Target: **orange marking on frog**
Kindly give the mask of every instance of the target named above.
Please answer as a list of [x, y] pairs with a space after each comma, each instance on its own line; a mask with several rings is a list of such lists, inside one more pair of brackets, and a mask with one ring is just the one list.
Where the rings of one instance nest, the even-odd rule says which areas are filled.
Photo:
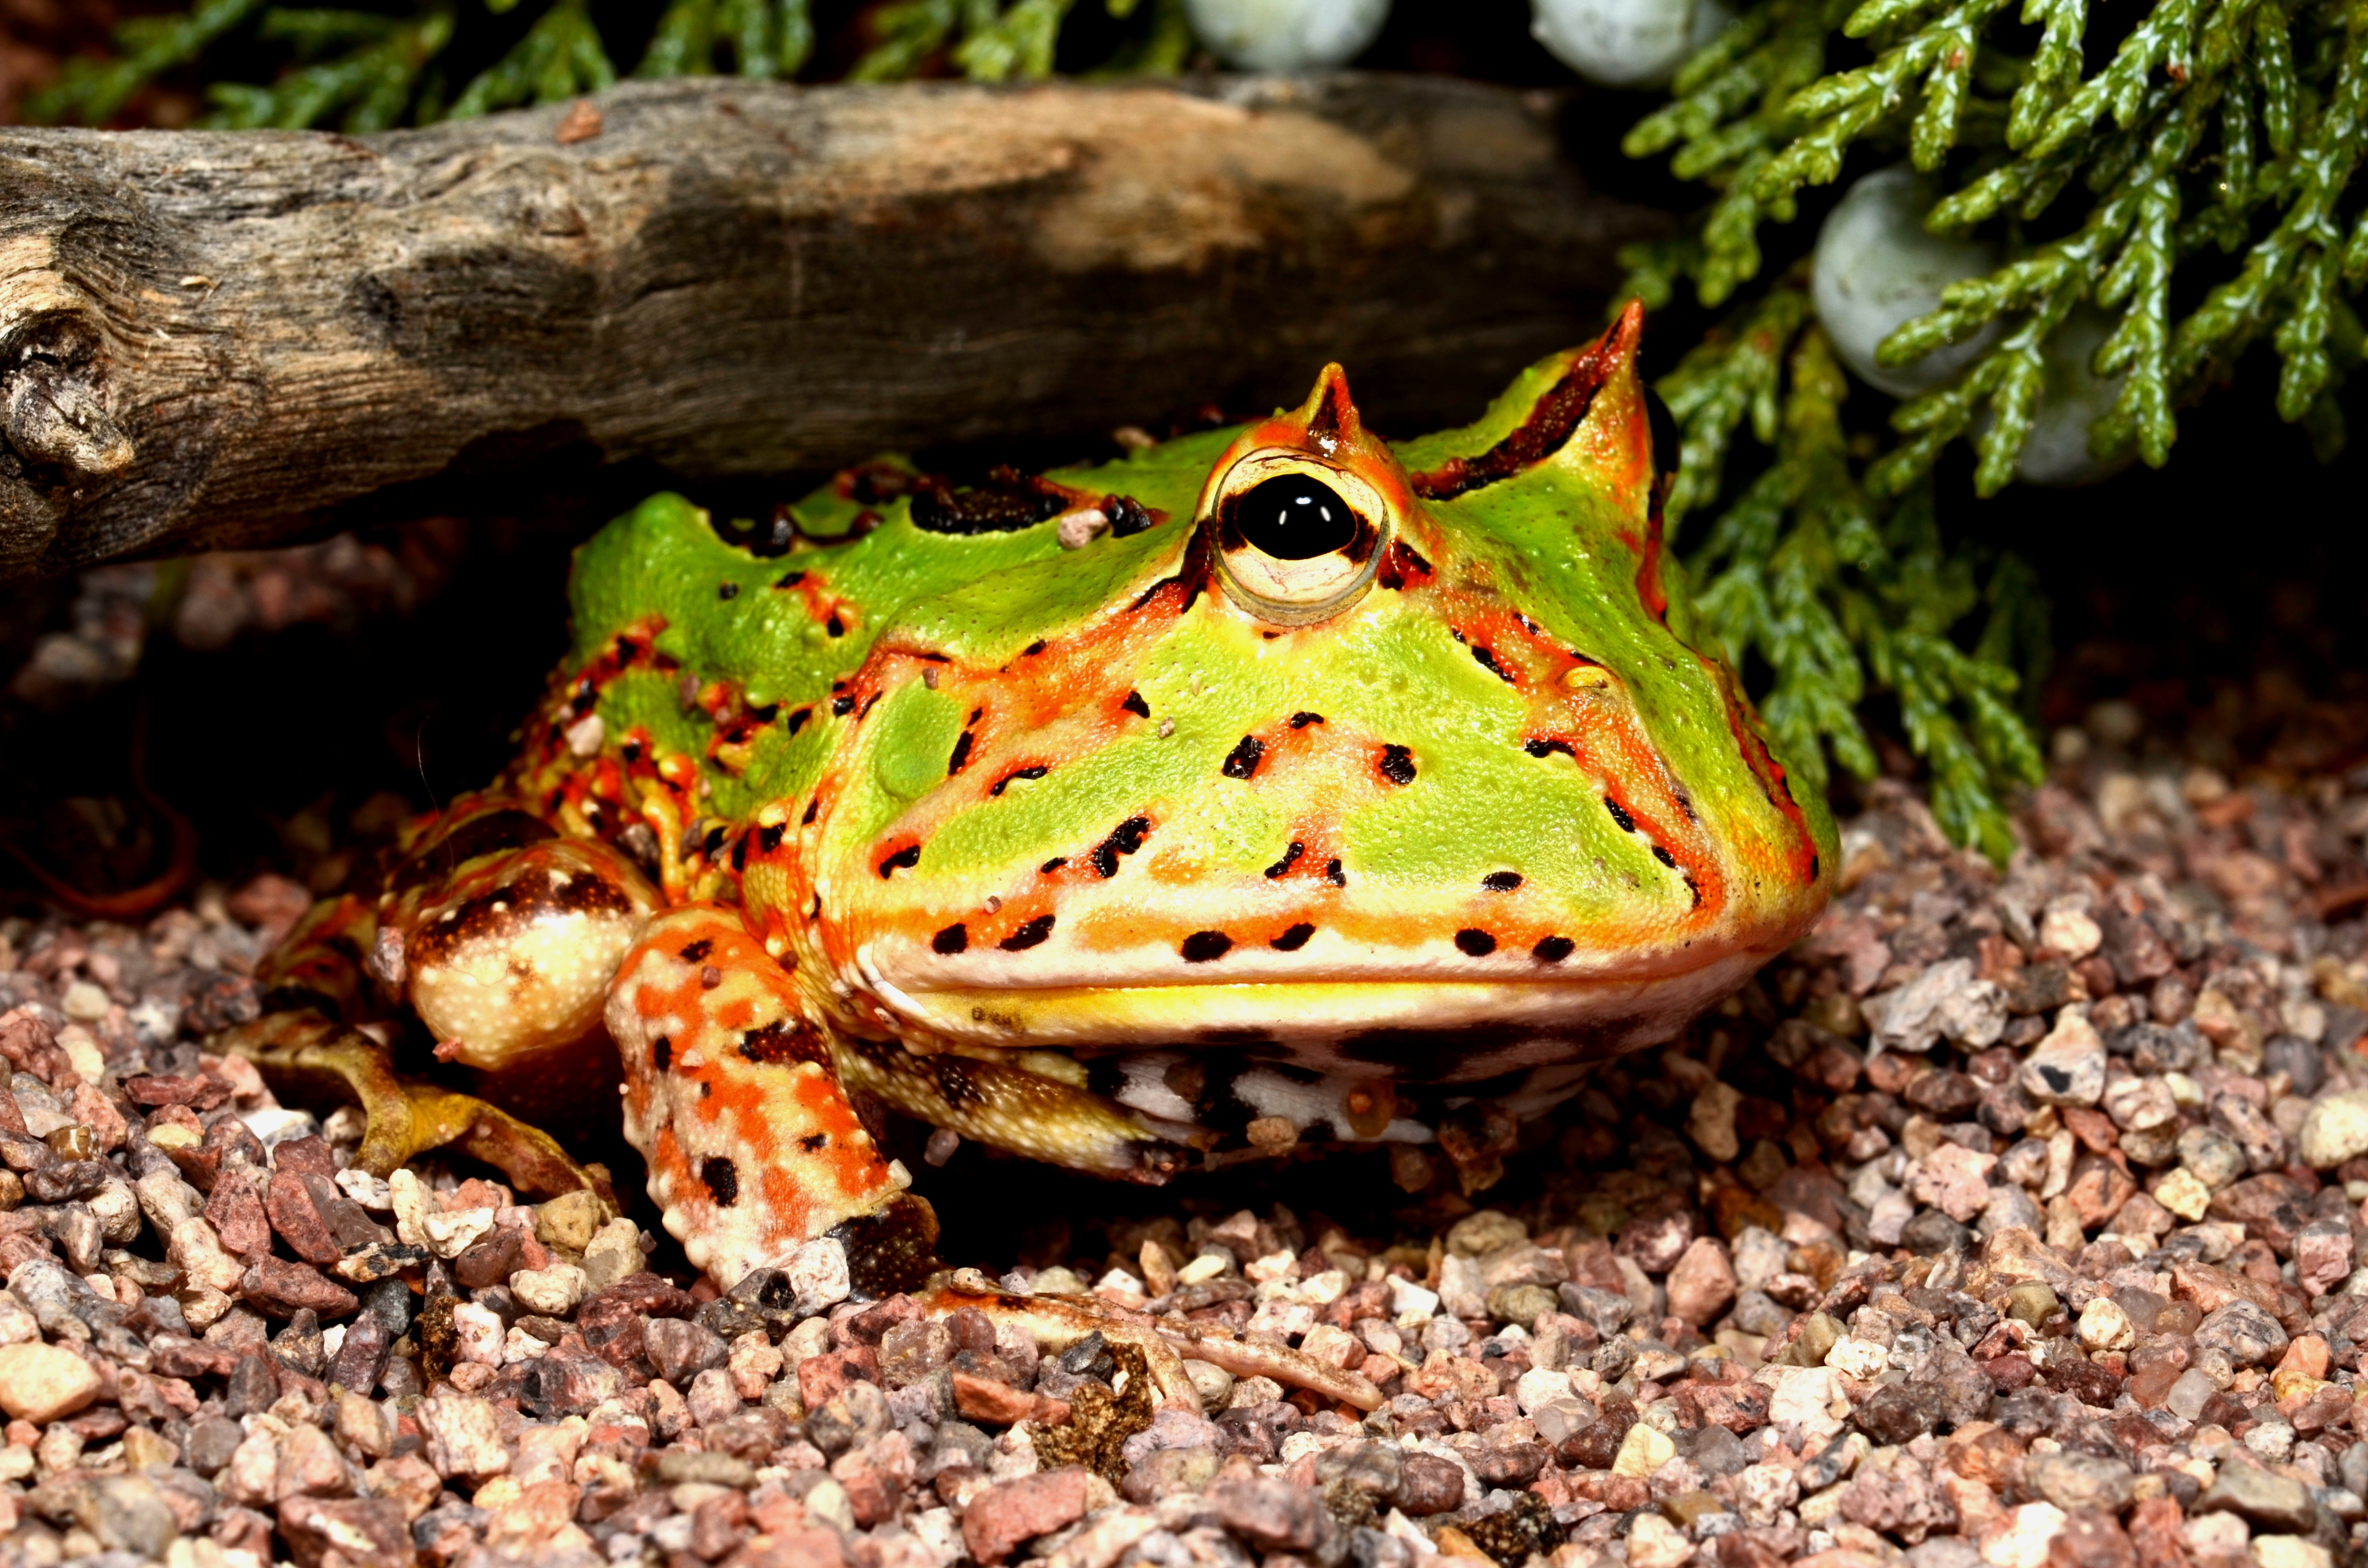
[[[629, 1127], [648, 1140], [670, 1227], [705, 1248], [700, 1265], [724, 1278], [772, 1260], [829, 1226], [870, 1210], [902, 1185], [877, 1152], [826, 1066], [803, 1055], [788, 1059], [742, 1050], [752, 1029], [769, 1024], [798, 1026], [803, 1013], [794, 980], [768, 958], [732, 909], [712, 904], [689, 904], [657, 918], [620, 970], [609, 1015], [627, 1071]], [[668, 1040], [662, 1069], [655, 1042], [661, 1033]]]
[[1784, 868], [1804, 883], [1813, 883], [1822, 871], [1815, 837], [1804, 812], [1792, 794], [1786, 772], [1757, 731], [1730, 672], [1716, 662], [1697, 653], [1720, 690], [1731, 733], [1748, 766], [1760, 782], [1770, 802], [1791, 823], [1796, 841]]
[[807, 618], [814, 623], [826, 626], [835, 616], [840, 621], [842, 635], [852, 635], [862, 624], [861, 609], [856, 601], [829, 591], [827, 575], [814, 569], [790, 568], [771, 584], [771, 592], [790, 594], [799, 601]]

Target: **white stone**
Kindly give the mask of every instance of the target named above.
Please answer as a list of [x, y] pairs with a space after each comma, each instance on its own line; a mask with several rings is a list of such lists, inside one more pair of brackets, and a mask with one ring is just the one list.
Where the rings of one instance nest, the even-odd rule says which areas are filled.
[[2123, 377], [2099, 378], [2092, 369], [2093, 356], [2116, 325], [2116, 319], [2086, 303], [2076, 307], [2047, 341], [2042, 356], [2043, 382], [2026, 440], [2017, 462], [2017, 477], [2024, 483], [2055, 486], [2078, 486], [2107, 478], [2127, 463], [2128, 456], [2100, 460], [2089, 451], [2090, 426], [2112, 408], [2119, 396]]
[[1216, 1254], [1211, 1253], [1196, 1256], [1177, 1271], [1177, 1283], [1182, 1287], [1203, 1282], [1223, 1274], [1227, 1267], [1225, 1258]]
[[1235, 69], [1263, 73], [1282, 73], [1334, 69], [1346, 64], [1372, 44], [1388, 17], [1388, 0], [1186, 0], [1186, 11], [1195, 37]]
[[310, 1112], [284, 1107], [267, 1107], [239, 1113], [239, 1117], [268, 1151], [290, 1139], [317, 1135], [320, 1126], [318, 1119]]
[[1641, 1420], [1630, 1427], [1615, 1455], [1611, 1467], [1613, 1474], [1647, 1478], [1676, 1453], [1676, 1447], [1670, 1437]]
[[2324, 1096], [2311, 1104], [2300, 1129], [2299, 1141], [2302, 1161], [2315, 1169], [2328, 1169], [2368, 1152], [2368, 1089], [2355, 1089]]
[[344, 1194], [364, 1209], [378, 1212], [391, 1212], [394, 1206], [390, 1182], [357, 1166], [338, 1170], [333, 1179]]
[[1798, 1425], [1804, 1433], [1821, 1444], [1838, 1434], [1851, 1408], [1833, 1369], [1821, 1366], [1814, 1368], [1770, 1367], [1754, 1376], [1771, 1386], [1770, 1425], [1780, 1427], [1788, 1422]]
[[2257, 1423], [2247, 1431], [2242, 1439], [2245, 1447], [2264, 1460], [2275, 1464], [2285, 1464], [2292, 1457], [2296, 1435], [2294, 1427], [2287, 1421], [2273, 1418]]
[[1732, 1260], [1739, 1290], [1762, 1290], [1772, 1278], [1788, 1270], [1790, 1251], [1786, 1244], [1762, 1226], [1749, 1225], [1739, 1233], [1732, 1245]]
[[430, 1393], [417, 1405], [416, 1416], [425, 1439], [426, 1456], [440, 1476], [450, 1479], [480, 1479], [508, 1471], [510, 1457], [501, 1439], [499, 1423], [494, 1407], [484, 1399], [440, 1390]]
[[1588, 80], [1608, 86], [1651, 87], [1665, 85], [1689, 54], [1715, 40], [1736, 15], [1722, 0], [1532, 0], [1532, 34], [1555, 58]]
[[587, 1244], [582, 1264], [591, 1290], [599, 1290], [642, 1269], [643, 1259], [639, 1229], [629, 1219], [618, 1218], [600, 1226]]
[[1759, 1528], [1776, 1525], [1780, 1515], [1798, 1503], [1800, 1492], [1796, 1471], [1774, 1464], [1755, 1464], [1745, 1467], [1736, 1476], [1736, 1500], [1739, 1512], [1746, 1524]]
[[193, 1285], [226, 1292], [237, 1288], [245, 1271], [242, 1264], [228, 1254], [210, 1222], [200, 1215], [186, 1219], [172, 1226], [166, 1249], [168, 1260], [182, 1270], [185, 1279]]
[[2100, 1296], [2093, 1300], [2083, 1309], [2078, 1323], [2078, 1334], [2082, 1345], [2091, 1351], [2126, 1350], [2135, 1344], [2135, 1330], [2123, 1309], [2108, 1297]]
[[588, 1280], [584, 1270], [571, 1264], [556, 1263], [544, 1269], [522, 1269], [512, 1275], [509, 1285], [520, 1302], [535, 1312], [552, 1317], [564, 1317], [580, 1302], [587, 1291]]
[[1402, 1326], [1414, 1327], [1429, 1322], [1437, 1314], [1440, 1302], [1439, 1294], [1411, 1279], [1393, 1276], [1388, 1281], [1391, 1292], [1391, 1309], [1395, 1319]]
[[57, 1042], [75, 1074], [86, 1083], [97, 1084], [103, 1078], [106, 1069], [104, 1051], [90, 1031], [77, 1024], [72, 1024], [59, 1032]]
[[2182, 1527], [2182, 1534], [2192, 1557], [2203, 1561], [2223, 1560], [2247, 1553], [2250, 1537], [2249, 1528], [2241, 1517], [2232, 1513], [2214, 1513], [2191, 1517]]
[[105, 1238], [120, 1245], [134, 1242], [141, 1233], [141, 1209], [133, 1187], [110, 1166], [102, 1186], [84, 1200], [99, 1222]]
[[1566, 1372], [1532, 1368], [1518, 1380], [1515, 1391], [1516, 1402], [1525, 1415], [1533, 1415], [1538, 1409], [1551, 1402], [1571, 1397], [1573, 1392], [1570, 1378]]
[[203, 1214], [206, 1199], [171, 1168], [157, 1168], [141, 1177], [132, 1185], [142, 1209], [155, 1230], [168, 1236], [181, 1221]]
[[1693, 1555], [1693, 1547], [1683, 1533], [1658, 1513], [1644, 1512], [1635, 1517], [1626, 1540], [1629, 1568], [1678, 1568]]
[[2039, 1104], [2057, 1106], [2093, 1106], [2103, 1096], [2107, 1056], [2101, 1040], [2082, 1010], [2068, 1006], [2061, 1012], [2054, 1028], [2038, 1044], [2022, 1066], [2019, 1081], [2025, 1094]]
[[825, 1236], [802, 1244], [791, 1256], [784, 1272], [795, 1297], [796, 1310], [804, 1315], [820, 1312], [848, 1298], [852, 1290], [847, 1257], [842, 1244]]
[[1998, 332], [1993, 324], [1963, 344], [1940, 347], [1907, 367], [1884, 367], [1876, 362], [1876, 348], [1896, 328], [1939, 309], [1947, 285], [1990, 272], [1998, 261], [1994, 244], [1932, 235], [1922, 222], [1934, 199], [1927, 184], [1904, 162], [1869, 174], [1854, 183], [1820, 227], [1813, 262], [1812, 296], [1820, 322], [1842, 363], [1860, 379], [1896, 396], [1912, 396], [1947, 382], [1988, 347]]
[[101, 1388], [100, 1374], [81, 1356], [64, 1346], [32, 1343], [21, 1343], [0, 1346], [0, 1407], [11, 1416], [38, 1426], [74, 1413], [92, 1401]]
[[2212, 1192], [2193, 1172], [2181, 1167], [2173, 1171], [2157, 1184], [2152, 1196], [2174, 1215], [2192, 1222], [2201, 1221], [2207, 1212]]
[[1888, 1365], [1888, 1350], [1884, 1346], [1853, 1336], [1847, 1335], [1836, 1341], [1825, 1358], [1825, 1365], [1860, 1381], [1870, 1381], [1881, 1373]]
[[504, 1364], [506, 1329], [498, 1315], [476, 1302], [461, 1302], [451, 1309], [451, 1322], [455, 1335], [457, 1353], [461, 1359], [496, 1369]]
[[444, 1211], [429, 1211], [422, 1218], [421, 1228], [427, 1249], [437, 1257], [451, 1259], [491, 1234], [495, 1225], [495, 1210], [487, 1205]]
[[2006, 1515], [1991, 1531], [1984, 1533], [1980, 1548], [1983, 1558], [1995, 1568], [2046, 1568], [2051, 1543], [2066, 1523], [2065, 1512], [2050, 1503], [2037, 1502], [2021, 1505]]
[[2193, 1422], [2204, 1405], [2219, 1390], [2211, 1378], [2200, 1369], [2192, 1368], [2180, 1373], [2165, 1397], [2165, 1406], [2183, 1419]]
[[92, 1023], [105, 1017], [112, 1004], [106, 991], [97, 984], [88, 981], [77, 981], [68, 986], [60, 1001], [61, 1010], [70, 1018], [82, 1023]]
[[1477, 1260], [1450, 1253], [1441, 1259], [1438, 1294], [1444, 1310], [1452, 1316], [1465, 1319], [1486, 1317], [1486, 1292]]
[[2332, 1568], [2332, 1557], [2328, 1549], [2306, 1538], [2290, 1535], [2268, 1535], [2255, 1538], [2250, 1544], [2251, 1556], [2258, 1568]]
[[2101, 944], [2102, 933], [2096, 920], [2084, 909], [2074, 903], [2060, 903], [2050, 905], [2039, 924], [2038, 932], [2041, 946], [2065, 960], [2076, 961], [2092, 955]]
[[433, 1207], [432, 1194], [418, 1176], [407, 1167], [399, 1167], [388, 1178], [391, 1208], [394, 1216], [398, 1239], [405, 1244], [423, 1247], [427, 1245], [424, 1226], [425, 1216]]

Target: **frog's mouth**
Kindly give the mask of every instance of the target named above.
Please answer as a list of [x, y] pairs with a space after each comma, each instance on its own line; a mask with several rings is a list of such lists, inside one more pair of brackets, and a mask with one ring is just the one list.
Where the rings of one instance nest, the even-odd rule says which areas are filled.
[[956, 1047], [1129, 1051], [1178, 1047], [1240, 1049], [1329, 1071], [1439, 1083], [1469, 1082], [1538, 1065], [1607, 1058], [1667, 1040], [1737, 987], [1780, 948], [1732, 948], [1699, 961], [1648, 970], [1541, 979], [1503, 976], [1391, 978], [1380, 973], [1185, 982], [1154, 974], [1131, 983], [1108, 971], [1093, 983], [994, 972], [1019, 965], [981, 964], [966, 975], [951, 963], [894, 963], [895, 942], [865, 943], [856, 957], [863, 985], [913, 1033]]

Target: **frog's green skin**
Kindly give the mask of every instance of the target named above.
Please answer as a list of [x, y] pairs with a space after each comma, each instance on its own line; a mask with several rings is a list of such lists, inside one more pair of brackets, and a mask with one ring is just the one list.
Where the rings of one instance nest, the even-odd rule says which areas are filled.
[[[1730, 675], [1694, 631], [1659, 536], [1656, 473], [1632, 312], [1600, 342], [1531, 367], [1472, 426], [1391, 447], [1363, 432], [1336, 366], [1300, 410], [1043, 477], [1061, 491], [1031, 525], [957, 533], [996, 499], [975, 492], [916, 507], [892, 467], [866, 470], [794, 507], [795, 546], [758, 554], [678, 497], [655, 496], [581, 548], [573, 577], [575, 647], [502, 793], [575, 838], [604, 839], [655, 869], [662, 903], [705, 913], [661, 916], [609, 994], [607, 1016], [627, 1069], [627, 1120], [675, 1229], [722, 1280], [902, 1187], [901, 1167], [837, 1171], [823, 1202], [781, 1130], [798, 1119], [763, 1076], [777, 1059], [970, 1137], [1093, 1171], [1157, 1180], [1182, 1165], [1300, 1142], [1440, 1141], [1469, 1172], [1486, 1170], [1512, 1122], [1571, 1089], [1583, 1062], [1663, 1040], [1806, 929], [1827, 900], [1836, 853], [1824, 804], [1788, 782]], [[1372, 527], [1292, 596], [1218, 517], [1219, 504], [1278, 468], [1326, 476]], [[751, 1165], [778, 1180], [752, 1199]]]

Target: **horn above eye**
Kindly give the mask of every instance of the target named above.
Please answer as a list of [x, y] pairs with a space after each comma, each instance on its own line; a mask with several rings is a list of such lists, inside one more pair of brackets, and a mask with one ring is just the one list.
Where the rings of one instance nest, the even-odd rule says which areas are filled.
[[1338, 613], [1371, 585], [1388, 512], [1382, 495], [1362, 477], [1297, 450], [1272, 449], [1246, 454], [1223, 476], [1213, 510], [1222, 579], [1229, 598], [1252, 614], [1281, 625], [1305, 625]]

